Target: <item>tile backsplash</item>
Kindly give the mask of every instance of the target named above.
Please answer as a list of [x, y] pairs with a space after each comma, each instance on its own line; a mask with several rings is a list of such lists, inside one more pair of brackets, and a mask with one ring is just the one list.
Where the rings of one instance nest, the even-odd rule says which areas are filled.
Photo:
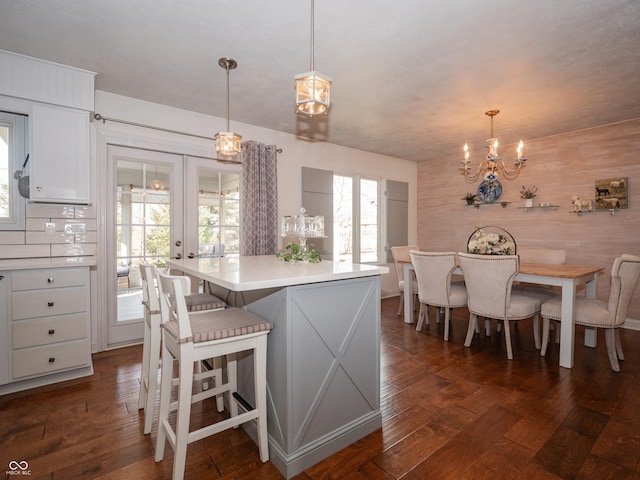
[[95, 256], [97, 248], [97, 231], [96, 206], [35, 203], [29, 203], [26, 207], [26, 231], [0, 231], [0, 259], [75, 257]]

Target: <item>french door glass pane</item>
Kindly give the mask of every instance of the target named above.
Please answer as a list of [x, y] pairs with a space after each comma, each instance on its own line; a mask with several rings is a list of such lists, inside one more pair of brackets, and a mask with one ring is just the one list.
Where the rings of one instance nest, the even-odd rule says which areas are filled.
[[[170, 254], [170, 193], [167, 187], [171, 168], [166, 165], [121, 160], [117, 161], [117, 203], [116, 207], [117, 257], [118, 268], [128, 268], [130, 272], [137, 271], [139, 264], [144, 261], [152, 262], [158, 265], [164, 265]], [[118, 286], [127, 290], [141, 289], [138, 275], [130, 275], [127, 283]]]
[[239, 174], [216, 171], [209, 168], [198, 168], [198, 240], [199, 256], [211, 256], [234, 253], [239, 253], [239, 226], [240, 222], [239, 211]]

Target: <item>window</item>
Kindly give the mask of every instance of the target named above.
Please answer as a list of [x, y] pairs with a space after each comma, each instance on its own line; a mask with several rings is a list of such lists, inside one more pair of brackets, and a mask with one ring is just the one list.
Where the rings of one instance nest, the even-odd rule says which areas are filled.
[[380, 184], [377, 180], [365, 179], [358, 176], [351, 176], [333, 175], [334, 254], [333, 258], [338, 261], [358, 263], [370, 263], [380, 261], [380, 217], [379, 210]]
[[240, 204], [239, 183], [240, 179], [238, 174], [216, 171], [209, 168], [203, 168], [198, 171], [199, 184], [198, 205], [198, 230], [199, 256], [213, 256], [221, 254], [239, 253], [240, 219]]
[[26, 154], [26, 117], [18, 114], [0, 112], [0, 229], [7, 230], [19, 230], [24, 229], [25, 219], [24, 207], [25, 203], [24, 198], [19, 195], [18, 188], [20, 175], [26, 176], [26, 172], [22, 172]]

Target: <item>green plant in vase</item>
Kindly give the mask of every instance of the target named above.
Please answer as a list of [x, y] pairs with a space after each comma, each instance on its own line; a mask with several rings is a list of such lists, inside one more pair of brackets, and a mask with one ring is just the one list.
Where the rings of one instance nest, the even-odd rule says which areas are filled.
[[304, 245], [300, 245], [294, 242], [290, 242], [285, 246], [285, 251], [276, 253], [276, 257], [277, 257], [289, 262], [296, 262], [321, 263], [321, 257], [319, 253], [312, 244]]
[[477, 194], [476, 194], [469, 192], [465, 194], [465, 196], [461, 199], [465, 200], [467, 205], [474, 205], [475, 201], [477, 197]]
[[534, 184], [534, 186], [530, 188], [528, 188], [523, 185], [520, 191], [520, 195], [522, 199], [524, 199], [525, 203], [525, 207], [529, 207], [533, 206], [533, 200], [537, 195], [537, 188]]

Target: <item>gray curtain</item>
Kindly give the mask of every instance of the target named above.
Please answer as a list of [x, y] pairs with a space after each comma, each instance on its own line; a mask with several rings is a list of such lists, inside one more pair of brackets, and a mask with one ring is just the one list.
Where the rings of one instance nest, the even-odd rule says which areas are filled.
[[242, 207], [241, 218], [241, 255], [267, 255], [276, 254], [278, 247], [277, 162], [277, 145], [267, 145], [254, 141], [242, 142], [242, 190], [241, 203]]

